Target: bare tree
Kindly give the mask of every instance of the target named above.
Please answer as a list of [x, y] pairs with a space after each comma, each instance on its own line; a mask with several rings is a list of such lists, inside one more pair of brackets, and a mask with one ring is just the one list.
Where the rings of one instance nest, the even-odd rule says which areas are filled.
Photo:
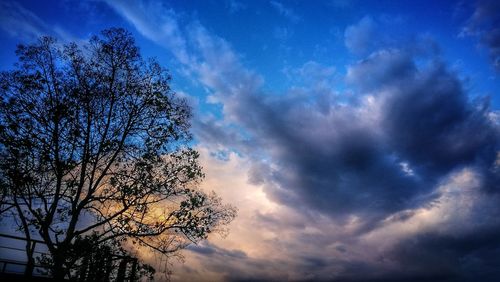
[[44, 37], [32, 45], [20, 45], [17, 50], [19, 60], [15, 70], [0, 73], [0, 183], [2, 191], [2, 216], [12, 216], [28, 242], [26, 250], [33, 266], [33, 253], [28, 246], [35, 234], [43, 239], [49, 248], [53, 276], [60, 279], [70, 274], [77, 260], [71, 252], [80, 239], [92, 236], [94, 244], [119, 243], [129, 239], [163, 254], [176, 252], [191, 243], [206, 239], [209, 233], [220, 229], [234, 218], [236, 212], [234, 207], [223, 205], [217, 195], [203, 193], [197, 187], [204, 175], [197, 161], [198, 153], [189, 147], [191, 137], [189, 132], [191, 112], [187, 104], [169, 88], [170, 76], [155, 60], [143, 60], [130, 34], [122, 29], [108, 29], [80, 46], [74, 43], [62, 46], [52, 38]]

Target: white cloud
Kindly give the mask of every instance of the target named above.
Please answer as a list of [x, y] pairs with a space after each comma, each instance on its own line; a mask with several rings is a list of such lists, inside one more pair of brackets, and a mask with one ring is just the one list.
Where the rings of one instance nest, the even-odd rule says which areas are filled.
[[142, 35], [174, 53], [177, 59], [183, 64], [192, 64], [191, 59], [188, 55], [186, 43], [181, 30], [177, 21], [175, 12], [167, 8], [161, 2], [145, 1], [122, 1], [108, 0], [106, 2], [135, 27]]

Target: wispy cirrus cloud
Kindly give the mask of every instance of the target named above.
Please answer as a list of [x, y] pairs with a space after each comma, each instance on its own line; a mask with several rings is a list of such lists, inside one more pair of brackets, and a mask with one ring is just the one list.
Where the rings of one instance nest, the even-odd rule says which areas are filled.
[[169, 9], [160, 2], [146, 1], [118, 1], [108, 0], [107, 3], [134, 26], [142, 35], [173, 52], [177, 59], [184, 64], [191, 64], [191, 59], [188, 54], [186, 42], [182, 35], [182, 32], [177, 21], [175, 12]]
[[274, 1], [270, 1], [271, 6], [281, 15], [289, 20], [294, 23], [296, 23], [300, 21], [300, 17], [290, 8], [285, 6], [283, 3], [276, 1], [272, 0]]
[[243, 3], [239, 1], [235, 0], [229, 0], [226, 5], [228, 8], [230, 13], [236, 13], [238, 12], [246, 9], [246, 5]]

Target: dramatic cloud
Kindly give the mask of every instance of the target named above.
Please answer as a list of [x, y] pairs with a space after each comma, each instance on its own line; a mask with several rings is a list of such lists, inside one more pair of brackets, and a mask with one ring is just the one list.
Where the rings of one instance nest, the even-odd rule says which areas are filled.
[[[357, 104], [345, 106], [335, 104], [329, 115], [321, 115], [316, 107], [304, 103], [281, 101], [261, 107], [262, 113], [254, 112], [268, 121], [265, 128], [253, 128], [257, 135], [266, 140], [272, 140], [276, 142], [270, 151], [279, 168], [272, 169], [263, 166], [261, 176], [274, 185], [268, 189], [274, 199], [294, 205], [308, 203], [310, 207], [320, 209], [337, 216], [343, 211], [349, 214], [367, 212], [372, 215], [379, 211], [393, 211], [414, 204], [413, 199], [431, 191], [436, 183], [449, 172], [465, 165], [481, 165], [487, 171], [494, 161], [498, 144], [498, 133], [487, 117], [488, 109], [481, 105], [474, 106], [468, 102], [457, 78], [438, 63], [426, 69], [417, 69], [411, 58], [396, 51], [383, 50], [349, 69], [347, 78], [363, 90], [371, 91], [370, 95], [362, 95]], [[275, 115], [271, 123], [265, 116]]]
[[[499, 241], [488, 235], [500, 228], [498, 217], [496, 184], [499, 176], [497, 153], [499, 149], [498, 123], [493, 122], [487, 101], [470, 101], [462, 82], [433, 52], [423, 52], [418, 38], [416, 47], [379, 49], [347, 67], [344, 90], [335, 90], [342, 81], [334, 68], [310, 61], [299, 68], [284, 70], [294, 85], [281, 95], [269, 95], [263, 88], [264, 81], [261, 76], [243, 66], [239, 56], [225, 40], [210, 33], [200, 24], [189, 23], [182, 33], [175, 14], [168, 9], [146, 17], [148, 6], [133, 7], [113, 4], [116, 9], [137, 27], [142, 34], [170, 50], [209, 91], [208, 102], [222, 105], [223, 119], [208, 116], [195, 125], [197, 136], [207, 149], [205, 161], [212, 187], [231, 186], [241, 190], [229, 197], [235, 199], [247, 198], [237, 203], [243, 212], [228, 240], [191, 248], [188, 257], [197, 267], [187, 266], [181, 277], [198, 277], [207, 271], [219, 279], [321, 280], [422, 279], [458, 278], [489, 267], [493, 253], [481, 251], [484, 245], [500, 248]], [[369, 17], [346, 29], [345, 46], [360, 56], [376, 46], [367, 47], [376, 26]], [[158, 14], [167, 15], [159, 26], [169, 26], [166, 33], [154, 35], [154, 26], [148, 19]], [[267, 207], [262, 207], [246, 193], [258, 193]], [[286, 12], [280, 3], [272, 2], [278, 11]], [[461, 226], [462, 221], [478, 223], [473, 226]], [[220, 172], [210, 172], [213, 167], [224, 167]], [[250, 225], [260, 231], [247, 233]], [[490, 208], [477, 210], [476, 205]]]

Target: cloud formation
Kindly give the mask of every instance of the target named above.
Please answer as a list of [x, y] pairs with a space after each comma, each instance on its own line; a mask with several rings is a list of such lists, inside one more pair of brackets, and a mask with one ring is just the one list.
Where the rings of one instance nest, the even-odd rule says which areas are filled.
[[[345, 281], [396, 280], [460, 280], [478, 277], [487, 281], [500, 274], [493, 266], [498, 263], [499, 199], [499, 124], [485, 99], [471, 100], [463, 82], [435, 52], [427, 52], [411, 47], [366, 46], [375, 24], [367, 17], [345, 31], [345, 45], [362, 59], [348, 65], [345, 75], [313, 60], [287, 72], [298, 78], [290, 88], [277, 96], [266, 92], [264, 77], [244, 66], [239, 55], [227, 41], [211, 33], [199, 23], [184, 23], [174, 11], [162, 6], [110, 1], [111, 6], [148, 38], [171, 51], [178, 60], [210, 93], [207, 102], [221, 104], [223, 118], [203, 117], [194, 127], [204, 151], [208, 185], [230, 195], [243, 210], [227, 240], [191, 248], [188, 256], [192, 263], [185, 267], [179, 278], [194, 277], [201, 278], [205, 272], [214, 279], [237, 280], [334, 280]], [[223, 150], [226, 154], [224, 158], [212, 153]]]
[[[475, 85], [478, 78], [465, 77], [448, 63], [447, 48], [441, 49], [438, 42], [450, 44], [444, 36], [435, 39], [431, 33], [412, 34], [408, 31], [422, 28], [419, 18], [411, 20], [413, 15], [438, 15], [448, 6], [438, 2], [439, 14], [424, 5], [405, 15], [377, 15], [371, 4], [336, 1], [309, 6], [283, 1], [256, 2], [226, 1], [212, 11], [203, 10], [207, 2], [190, 3], [154, 1], [106, 0], [104, 4], [92, 1], [84, 3], [108, 20], [105, 24], [116, 25], [117, 15], [144, 37], [137, 40], [140, 44], [145, 39], [156, 43], [140, 45], [146, 53], [151, 50], [163, 60], [165, 55], [158, 48], [171, 55], [174, 70], [187, 81], [179, 94], [191, 100], [196, 110], [193, 131], [206, 176], [201, 188], [216, 191], [226, 201], [240, 208], [227, 239], [211, 236], [209, 242], [191, 246], [183, 253], [186, 263], [174, 262], [173, 281], [496, 281], [500, 275], [500, 192], [500, 114], [494, 98], [481, 96]], [[70, 39], [63, 30], [29, 8], [29, 4], [6, 0], [0, 3], [0, 28], [9, 37], [31, 40], [43, 34]], [[498, 4], [494, 1], [478, 1], [464, 23], [462, 34], [476, 38], [488, 53], [494, 67], [498, 70]], [[445, 31], [444, 17], [436, 20], [422, 19], [422, 23], [440, 25], [430, 31]], [[75, 6], [71, 11], [85, 18], [94, 18]], [[453, 40], [457, 54], [469, 48]], [[141, 253], [147, 261], [159, 264], [150, 253]], [[252, 22], [251, 28], [237, 24], [237, 23]], [[231, 40], [245, 40], [239, 45], [233, 45]], [[478, 57], [464, 57], [463, 64]], [[254, 54], [240, 53], [238, 48]]]

